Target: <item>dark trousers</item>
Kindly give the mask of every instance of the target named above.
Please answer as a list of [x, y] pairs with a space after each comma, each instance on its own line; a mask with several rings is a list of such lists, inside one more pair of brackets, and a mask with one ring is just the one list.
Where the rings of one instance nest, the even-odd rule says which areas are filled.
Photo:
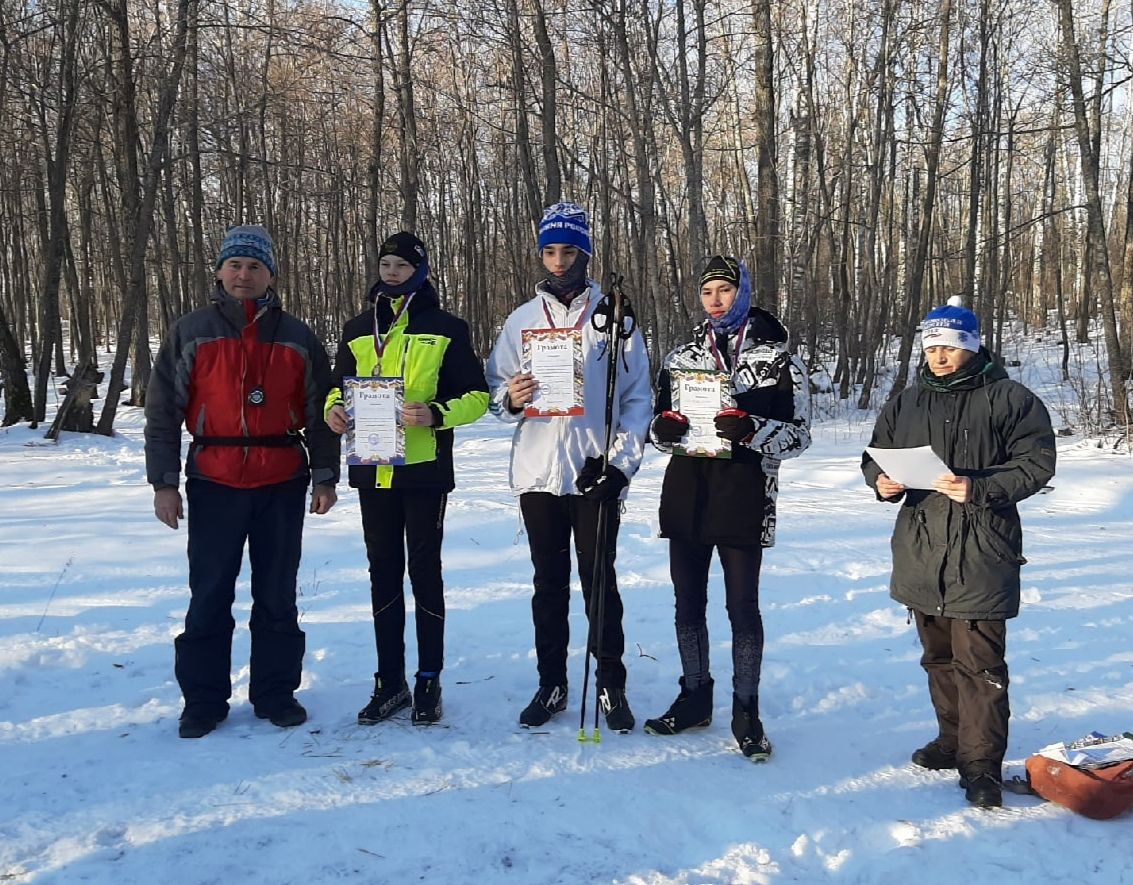
[[[726, 608], [732, 630], [733, 689], [745, 702], [757, 698], [764, 642], [764, 630], [758, 597], [762, 551], [760, 547], [744, 548], [716, 546], [723, 571]], [[670, 573], [675, 595], [675, 621], [684, 674], [688, 684], [696, 684], [708, 675], [707, 620], [708, 579], [713, 546], [673, 537], [669, 544]]]
[[186, 710], [196, 715], [221, 717], [227, 712], [231, 689], [231, 644], [235, 623], [231, 612], [246, 541], [251, 569], [251, 618], [250, 701], [258, 711], [271, 712], [289, 699], [300, 684], [306, 637], [298, 625], [296, 589], [308, 481], [300, 479], [253, 489], [239, 489], [193, 478], [187, 481], [189, 581], [191, 596], [183, 633], [175, 639], [175, 673], [184, 697]]
[[439, 490], [359, 489], [363, 530], [371, 581], [371, 597], [378, 662], [377, 674], [385, 684], [399, 684], [405, 677], [405, 619], [404, 577], [407, 565], [414, 600], [419, 672], [439, 672], [443, 667], [445, 606], [444, 602], [441, 553], [447, 494]]
[[[567, 685], [571, 564], [570, 548], [572, 533], [586, 612], [589, 617], [597, 541], [599, 505], [581, 496], [533, 492], [520, 494], [520, 506], [529, 541], [534, 571], [532, 609], [540, 686]], [[614, 566], [617, 534], [620, 524], [620, 502], [607, 502], [601, 545], [605, 558], [604, 612], [600, 639], [591, 628], [589, 648], [597, 661], [597, 682], [602, 687], [625, 688], [626, 671], [621, 659], [624, 651], [624, 637], [622, 627], [623, 606], [617, 587]]]
[[923, 648], [921, 663], [927, 674], [930, 696], [938, 719], [939, 741], [944, 747], [955, 747], [961, 772], [973, 762], [999, 769], [1006, 751], [1010, 711], [1008, 696], [1008, 668], [1005, 660], [1006, 622], [1001, 620], [981, 620], [971, 621], [928, 615], [915, 612], [917, 629]]

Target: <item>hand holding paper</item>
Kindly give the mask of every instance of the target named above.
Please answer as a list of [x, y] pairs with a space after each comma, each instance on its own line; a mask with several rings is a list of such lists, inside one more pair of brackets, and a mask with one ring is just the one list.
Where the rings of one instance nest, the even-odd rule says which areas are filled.
[[878, 494], [883, 498], [890, 499], [895, 498], [905, 492], [906, 488], [904, 485], [891, 479], [887, 474], [881, 473], [878, 477], [876, 483], [876, 489]]
[[957, 477], [950, 473], [936, 480], [933, 486], [934, 490], [943, 494], [954, 502], [962, 504], [967, 502], [970, 497], [971, 481], [970, 477]]
[[886, 449], [873, 447], [867, 447], [866, 451], [890, 479], [908, 488], [943, 491], [937, 488], [937, 481], [946, 477], [956, 480], [951, 471], [932, 450], [929, 445], [913, 448]]

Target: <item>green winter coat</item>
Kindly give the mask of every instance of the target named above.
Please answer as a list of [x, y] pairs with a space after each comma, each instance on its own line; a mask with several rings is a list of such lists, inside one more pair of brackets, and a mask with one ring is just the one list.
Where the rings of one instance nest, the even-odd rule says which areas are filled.
[[[1020, 566], [1026, 561], [1022, 554], [1022, 530], [1016, 503], [1038, 492], [1054, 475], [1056, 461], [1054, 435], [1047, 410], [1039, 398], [1022, 385], [1012, 380], [983, 348], [969, 363], [954, 375], [936, 379], [925, 365], [918, 384], [905, 390], [881, 409], [871, 441], [872, 448], [930, 447], [956, 475], [972, 477], [971, 499], [961, 506], [936, 491], [909, 489], [904, 494], [891, 541], [893, 561], [890, 596], [909, 608], [927, 614], [971, 620], [999, 620], [1017, 616], [1020, 602]], [[880, 467], [865, 453], [861, 466], [868, 485], [875, 488]]]

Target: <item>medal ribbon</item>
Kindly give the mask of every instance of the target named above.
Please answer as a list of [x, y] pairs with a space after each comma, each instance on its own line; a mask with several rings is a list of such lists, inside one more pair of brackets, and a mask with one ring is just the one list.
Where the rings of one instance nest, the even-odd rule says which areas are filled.
[[735, 369], [746, 333], [748, 322], [746, 319], [738, 332], [732, 362], [731, 369], [725, 364], [720, 354], [715, 341], [715, 335], [710, 323], [707, 329], [706, 334], [709, 346], [714, 358], [719, 371], [729, 373]]
[[410, 293], [405, 298], [401, 306], [395, 314], [384, 339], [379, 332], [378, 315], [378, 302], [375, 298], [374, 307], [374, 329], [375, 349], [377, 360], [374, 371], [374, 375], [380, 375], [382, 358], [392, 332], [401, 316], [406, 312], [415, 293]]
[[[588, 294], [581, 309], [577, 322], [573, 325], [572, 330], [577, 330], [581, 328], [585, 320], [590, 299], [590, 295]], [[558, 328], [552, 317], [547, 305], [545, 298], [542, 306], [549, 328], [554, 329]]]

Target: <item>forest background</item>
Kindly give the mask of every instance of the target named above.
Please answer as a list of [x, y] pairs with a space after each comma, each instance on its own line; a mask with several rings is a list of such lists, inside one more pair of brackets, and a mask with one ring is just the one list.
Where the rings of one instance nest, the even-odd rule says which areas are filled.
[[568, 0], [486, 0], [473, 4], [329, 0], [0, 0], [0, 377], [5, 391], [3, 425], [45, 420], [50, 384], [77, 368], [108, 373], [97, 416], [87, 412], [88, 428], [110, 435], [120, 402], [143, 404], [153, 343], [179, 314], [206, 303], [219, 239], [232, 223], [264, 223], [275, 236], [283, 301], [329, 344], [363, 301], [383, 235], [404, 227], [428, 243], [444, 304], [469, 321], [478, 351], [486, 354], [506, 313], [530, 295], [538, 267], [533, 234], [542, 206], [563, 198], [583, 203], [595, 224], [595, 277], [623, 274], [656, 362], [698, 317], [695, 272], [709, 252], [728, 252], [748, 259], [760, 303], [781, 315], [831, 407], [870, 408], [903, 386], [916, 359], [915, 329], [925, 310], [959, 293], [979, 315], [992, 350], [1012, 317], [1061, 341], [1063, 380], [1079, 389], [1076, 430], [1122, 437], [1130, 424], [1128, 388], [1133, 310], [1133, 102], [1128, 101], [1133, 9], [1104, 0]]

